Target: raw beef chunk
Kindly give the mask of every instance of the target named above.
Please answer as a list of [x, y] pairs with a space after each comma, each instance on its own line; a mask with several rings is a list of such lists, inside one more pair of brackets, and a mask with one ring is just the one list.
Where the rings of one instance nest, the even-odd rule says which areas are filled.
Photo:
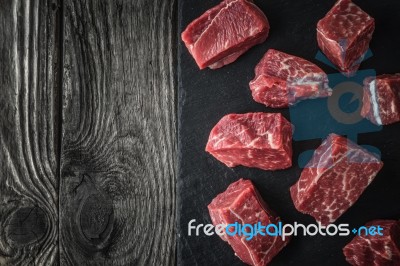
[[[218, 195], [208, 206], [209, 211], [212, 221], [215, 226], [220, 224], [225, 225], [237, 223], [242, 225], [247, 224], [254, 225], [260, 222], [264, 226], [271, 224], [277, 224], [280, 220], [269, 208], [263, 200], [254, 186], [251, 181], [242, 179], [230, 185], [225, 192]], [[287, 237], [284, 241], [281, 236], [272, 236], [265, 234], [265, 236], [258, 234], [248, 241], [244, 235], [235, 235], [233, 236], [225, 234], [220, 237], [229, 244], [235, 252], [235, 255], [239, 257], [242, 261], [250, 265], [266, 265], [290, 242]]]
[[311, 215], [321, 224], [326, 225], [334, 222], [349, 208], [354, 204], [366, 188], [373, 180], [384, 164], [371, 153], [354, 143], [341, 136], [331, 134], [315, 152], [311, 160], [304, 169], [298, 182], [290, 188], [291, 196], [295, 206], [300, 212]]
[[371, 77], [364, 80], [364, 88], [363, 107], [361, 113], [362, 116], [368, 119], [373, 123], [379, 125], [387, 125], [400, 121], [400, 74], [388, 75], [379, 75], [375, 78]]
[[208, 67], [212, 69], [219, 68], [233, 62], [250, 48], [255, 45], [264, 42], [268, 36], [269, 30], [269, 24], [267, 19], [263, 12], [250, 0], [225, 0], [215, 7], [207, 11], [202, 15], [187, 26], [181, 37], [200, 69]]
[[322, 51], [329, 59], [335, 65], [343, 72], [348, 75], [352, 75], [359, 67], [364, 55], [368, 49], [370, 40], [371, 40], [375, 26], [374, 19], [366, 13], [359, 7], [349, 0], [339, 0], [323, 19], [320, 20], [317, 25], [317, 38], [319, 46]]
[[372, 226], [380, 226], [382, 229], [382, 235], [374, 235], [376, 236], [361, 234], [355, 237], [349, 244], [344, 247], [343, 251], [347, 261], [354, 266], [400, 266], [400, 222], [393, 220], [375, 220], [366, 224], [366, 228], [370, 228]]
[[329, 89], [327, 75], [316, 65], [304, 59], [278, 51], [270, 48], [255, 68], [255, 77], [249, 84], [254, 100], [267, 106], [277, 108], [287, 107], [301, 100], [312, 98], [325, 97], [331, 95], [331, 89]]
[[233, 167], [240, 165], [268, 170], [286, 169], [292, 165], [292, 126], [280, 113], [248, 113], [246, 114], [230, 114], [223, 117], [211, 131], [206, 148], [206, 151], [213, 155], [217, 159], [225, 164], [229, 167]]

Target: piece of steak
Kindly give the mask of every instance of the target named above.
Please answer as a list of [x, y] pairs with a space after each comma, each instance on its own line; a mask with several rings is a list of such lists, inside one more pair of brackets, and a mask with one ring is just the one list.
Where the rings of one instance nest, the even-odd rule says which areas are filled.
[[[236, 223], [243, 225], [244, 224], [256, 225], [260, 222], [264, 227], [270, 224], [276, 225], [280, 222], [280, 218], [276, 216], [263, 200], [250, 180], [241, 179], [229, 185], [226, 191], [220, 194], [207, 206], [214, 226], [221, 224], [225, 226]], [[235, 252], [235, 255], [239, 257], [242, 261], [250, 265], [265, 266], [288, 244], [290, 238], [285, 238], [285, 240], [280, 236], [270, 236], [263, 231], [265, 236], [258, 234], [248, 241], [245, 236], [236, 234], [232, 236], [225, 233], [221, 238], [229, 243]]]
[[225, 116], [215, 125], [210, 134], [206, 147], [206, 151], [213, 155], [217, 159], [225, 164], [229, 167], [233, 167], [240, 165], [268, 170], [286, 169], [292, 165], [292, 125], [279, 113], [249, 113], [245, 114], [230, 114]]
[[328, 137], [315, 152], [311, 160], [302, 172], [300, 179], [290, 189], [291, 196], [295, 206], [300, 212], [311, 215], [324, 226], [334, 222], [349, 208], [354, 204], [368, 186], [373, 180], [384, 164], [373, 154], [347, 139], [332, 133]]
[[287, 107], [301, 100], [313, 98], [326, 97], [331, 95], [331, 91], [326, 73], [314, 64], [302, 58], [284, 53], [273, 49], [269, 49], [255, 68], [255, 77], [249, 84], [252, 94], [254, 100], [267, 106], [267, 107], [280, 108]]
[[375, 27], [375, 20], [365, 12], [358, 6], [354, 4], [351, 0], [339, 0], [323, 19], [319, 21], [317, 25], [317, 40], [320, 48], [332, 63], [338, 67], [340, 71], [349, 76], [353, 75], [358, 69], [362, 60], [369, 47]]
[[399, 221], [391, 220], [374, 220], [365, 225], [367, 228], [380, 226], [382, 228], [381, 235], [374, 235], [376, 236], [362, 234], [358, 235], [347, 245], [343, 249], [347, 262], [354, 266], [400, 266], [400, 225]]
[[264, 13], [250, 0], [226, 0], [207, 11], [188, 25], [181, 35], [183, 41], [199, 67], [201, 69], [208, 67], [212, 69], [216, 69], [233, 62], [241, 55], [254, 45], [264, 42], [268, 36], [270, 26]]
[[361, 111], [361, 115], [369, 120], [373, 123], [379, 125], [386, 125], [398, 122], [400, 121], [400, 74], [396, 74], [390, 75], [386, 74], [375, 77], [369, 77], [364, 80], [364, 87], [363, 106]]

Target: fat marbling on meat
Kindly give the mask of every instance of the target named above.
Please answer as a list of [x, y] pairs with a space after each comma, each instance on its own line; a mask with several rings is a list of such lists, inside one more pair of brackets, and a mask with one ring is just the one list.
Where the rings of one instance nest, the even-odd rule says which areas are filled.
[[375, 27], [375, 20], [350, 0], [339, 0], [327, 14], [317, 23], [317, 40], [320, 48], [332, 63], [338, 67], [340, 71], [349, 76], [353, 75], [358, 69], [363, 58], [369, 47]]
[[210, 134], [205, 150], [229, 167], [234, 167], [238, 165], [259, 168], [265, 170], [275, 170], [289, 168], [292, 164], [292, 125], [282, 114], [278, 113], [260, 113], [234, 114], [230, 114], [225, 116], [215, 125]]
[[328, 137], [314, 153], [313, 157], [303, 170], [300, 179], [290, 189], [292, 199], [297, 210], [301, 212], [312, 216], [323, 225], [327, 225], [334, 222], [347, 210], [354, 204], [369, 185], [383, 166], [383, 164], [377, 156], [344, 137], [332, 133]]
[[[400, 222], [395, 220], [375, 220], [366, 224], [365, 227], [368, 228], [375, 227], [374, 235], [366, 235], [364, 231], [362, 231], [348, 244], [343, 248], [343, 252], [346, 258], [347, 262], [354, 266], [400, 266]], [[378, 232], [377, 228], [378, 226], [382, 228], [381, 235]]]
[[369, 77], [364, 80], [364, 87], [363, 106], [361, 111], [361, 115], [369, 120], [373, 123], [379, 125], [389, 125], [400, 121], [400, 74], [385, 74], [375, 77]]
[[252, 94], [254, 100], [267, 106], [268, 107], [281, 108], [290, 106], [301, 100], [324, 97], [330, 96], [332, 92], [329, 86], [328, 78], [325, 72], [316, 65], [302, 58], [295, 56], [273, 49], [269, 49], [255, 68], [255, 77], [249, 84]]
[[264, 13], [250, 0], [226, 0], [207, 11], [188, 25], [181, 35], [183, 41], [199, 67], [201, 69], [208, 67], [212, 69], [219, 68], [235, 61], [242, 54], [255, 45], [263, 42], [267, 39], [270, 27], [268, 20]]
[[[250, 180], [241, 179], [233, 183], [222, 193], [216, 196], [208, 206], [208, 208], [212, 222], [216, 226], [220, 224], [225, 226], [234, 223], [254, 225], [260, 223], [264, 226], [271, 224], [277, 225], [281, 220], [267, 205], [261, 197], [256, 189]], [[267, 234], [263, 235], [259, 234], [248, 240], [245, 235], [241, 235], [236, 234], [232, 236], [225, 233], [220, 237], [232, 247], [236, 255], [244, 262], [250, 265], [259, 266], [267, 265], [288, 243], [290, 238], [283, 239], [281, 236], [272, 236]]]

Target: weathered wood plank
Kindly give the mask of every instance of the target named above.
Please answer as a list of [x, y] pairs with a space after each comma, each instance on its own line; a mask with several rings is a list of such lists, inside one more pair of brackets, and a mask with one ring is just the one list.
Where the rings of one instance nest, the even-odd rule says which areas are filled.
[[57, 69], [59, 56], [56, 44], [59, 38], [58, 7], [57, 1], [38, 1], [11, 0], [0, 2], [0, 152], [0, 265], [49, 265], [58, 264], [58, 170], [59, 114], [58, 74]]
[[65, 45], [63, 95], [63, 137], [62, 144], [60, 192], [60, 256], [62, 265], [172, 265], [175, 261], [175, 162], [176, 157], [175, 134], [175, 83], [174, 79], [175, 57], [175, 0], [164, 0], [148, 1], [144, 0], [92, 1], [65, 0]]

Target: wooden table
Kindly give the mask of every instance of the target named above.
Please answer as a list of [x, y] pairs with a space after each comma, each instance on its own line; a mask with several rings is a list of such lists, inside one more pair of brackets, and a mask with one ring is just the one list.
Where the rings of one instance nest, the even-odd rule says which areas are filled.
[[176, 46], [176, 0], [119, 0], [115, 1], [75, 0], [3, 0], [0, 4], [0, 241], [0, 265], [171, 265], [175, 263], [175, 189], [176, 167]]

